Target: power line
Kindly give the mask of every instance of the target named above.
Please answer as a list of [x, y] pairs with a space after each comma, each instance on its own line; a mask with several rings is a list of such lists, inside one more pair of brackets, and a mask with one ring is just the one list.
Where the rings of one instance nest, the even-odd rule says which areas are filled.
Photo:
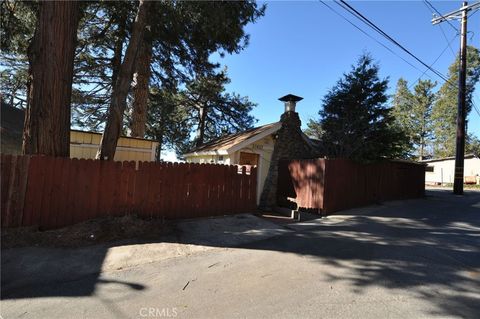
[[430, 7], [432, 9], [442, 18], [444, 18], [447, 23], [458, 33], [458, 29], [454, 26], [453, 25], [450, 21], [446, 19], [446, 17], [439, 12], [433, 5], [433, 4], [428, 1], [429, 0], [424, 0], [424, 3]]
[[477, 106], [473, 98], [473, 96], [471, 99], [472, 105], [474, 109], [480, 118], [480, 110]]
[[477, 10], [473, 11], [470, 15], [470, 16], [467, 17], [470, 18], [479, 10]]
[[358, 11], [343, 0], [340, 0], [340, 2], [335, 2], [351, 14], [373, 29], [405, 52], [412, 57], [439, 77], [446, 82], [452, 84], [443, 74], [436, 70], [431, 67], [402, 45], [397, 41], [390, 36], [380, 28]]
[[[438, 10], [430, 3], [426, 0], [423, 1], [424, 4], [430, 12], [434, 13], [435, 10], [438, 14], [439, 14]], [[448, 39], [445, 33], [441, 24], [439, 24], [441, 32], [443, 35], [448, 44]], [[451, 50], [453, 56], [456, 57], [455, 53], [453, 49], [449, 43], [449, 46]], [[455, 30], [457, 35], [458, 35], [458, 31], [455, 27], [454, 30]], [[449, 25], [453, 27], [453, 26], [448, 20]], [[433, 8], [433, 12], [432, 10]]]
[[[440, 58], [444, 53], [450, 46], [451, 43], [455, 40], [458, 35], [457, 33], [448, 43], [447, 41], [447, 45], [440, 54], [430, 65], [432, 67]], [[411, 85], [407, 88], [409, 89], [423, 77], [428, 70], [428, 67], [417, 79], [417, 80], [410, 84]]]
[[394, 51], [390, 48], [372, 36], [355, 24], [343, 15], [334, 9], [322, 0], [318, 0], [329, 9], [358, 30], [368, 37], [373, 40], [380, 45], [399, 58], [417, 70], [421, 72], [423, 70], [421, 70], [410, 62], [399, 55]]

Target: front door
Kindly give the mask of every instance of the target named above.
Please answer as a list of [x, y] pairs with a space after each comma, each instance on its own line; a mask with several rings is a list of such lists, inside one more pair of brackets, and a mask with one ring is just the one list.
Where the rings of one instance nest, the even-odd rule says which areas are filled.
[[239, 164], [242, 165], [251, 165], [258, 166], [259, 156], [259, 154], [252, 153], [240, 152], [240, 159]]

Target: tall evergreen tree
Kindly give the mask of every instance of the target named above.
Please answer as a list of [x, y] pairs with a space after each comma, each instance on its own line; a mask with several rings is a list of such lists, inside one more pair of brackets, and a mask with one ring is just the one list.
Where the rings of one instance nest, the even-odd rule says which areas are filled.
[[393, 103], [392, 114], [395, 120], [395, 123], [399, 129], [403, 131], [408, 139], [408, 143], [405, 144], [406, 150], [406, 157], [410, 158], [414, 157], [413, 150], [414, 152], [414, 144], [415, 136], [413, 127], [414, 125], [412, 119], [411, 114], [413, 99], [413, 95], [408, 86], [408, 82], [404, 79], [400, 78], [397, 83], [396, 91], [392, 101]]
[[393, 99], [393, 108], [392, 113], [399, 128], [404, 131], [409, 140], [408, 144], [412, 153], [409, 153], [409, 157], [422, 160], [427, 156], [431, 156], [431, 141], [433, 137], [433, 133], [431, 115], [433, 104], [436, 96], [432, 89], [437, 85], [429, 80], [420, 80], [414, 88], [413, 94], [409, 89], [407, 81], [401, 77], [397, 83], [397, 87], [395, 95]]
[[226, 69], [221, 72], [199, 76], [193, 80], [187, 83], [186, 89], [182, 93], [182, 102], [184, 106], [188, 106], [190, 111], [194, 118], [193, 121], [196, 127], [195, 141], [195, 145], [199, 146], [212, 139], [217, 138], [223, 135], [234, 133], [251, 128], [254, 122], [254, 118], [249, 113], [256, 105], [246, 98], [234, 93], [227, 93], [225, 87], [231, 81], [227, 76]]
[[196, 126], [192, 122], [193, 118], [187, 105], [182, 103], [182, 95], [178, 92], [174, 92], [170, 89], [156, 87], [152, 87], [149, 93], [147, 113], [146, 136], [156, 140], [159, 144], [156, 150], [156, 160], [160, 161], [162, 151], [170, 149], [175, 151], [179, 156], [187, 152], [191, 146], [190, 139], [192, 128]]
[[319, 112], [320, 118], [320, 124], [323, 131], [322, 141], [328, 156], [333, 157], [349, 158], [364, 161], [370, 161], [385, 158], [395, 158], [404, 156], [406, 138], [402, 131], [395, 125], [391, 110], [386, 104], [388, 99], [386, 92], [388, 84], [388, 79], [380, 80], [378, 74], [379, 66], [373, 62], [369, 55], [362, 55], [356, 65], [352, 67], [351, 71], [342, 77], [323, 99], [323, 109]]
[[396, 123], [405, 130], [408, 136], [413, 139], [412, 133], [412, 124], [411, 113], [413, 100], [413, 96], [412, 92], [408, 89], [408, 83], [404, 78], [400, 78], [397, 83], [396, 91], [393, 100], [393, 104], [392, 113], [394, 116]]
[[410, 128], [414, 143], [416, 147], [416, 155], [419, 160], [423, 160], [427, 155], [427, 157], [431, 156], [431, 151], [427, 150], [433, 138], [433, 130], [431, 117], [433, 104], [436, 96], [433, 90], [436, 85], [437, 84], [429, 80], [420, 80], [414, 88], [414, 92], [412, 100], [412, 107], [411, 112], [407, 113], [411, 120], [411, 124]]
[[[435, 138], [434, 147], [434, 151], [435, 157], [442, 157], [453, 156], [455, 152], [456, 126], [456, 121], [458, 98], [458, 81], [459, 61], [458, 56], [455, 61], [449, 68], [448, 79], [450, 81], [443, 84], [438, 93], [438, 98], [433, 108], [432, 112], [433, 126]], [[475, 87], [479, 80], [480, 74], [480, 52], [476, 47], [467, 46], [467, 69], [466, 102], [466, 110], [467, 118], [472, 108], [472, 97]]]

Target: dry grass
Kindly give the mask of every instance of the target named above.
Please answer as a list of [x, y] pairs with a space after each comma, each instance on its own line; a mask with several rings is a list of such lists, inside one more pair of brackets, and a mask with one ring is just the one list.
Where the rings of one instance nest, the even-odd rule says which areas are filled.
[[24, 227], [18, 228], [2, 229], [1, 236], [1, 245], [2, 249], [17, 247], [35, 246], [54, 247], [79, 247], [119, 240], [134, 239], [157, 239], [171, 232], [172, 227], [170, 223], [157, 219], [142, 219], [132, 215], [128, 215], [121, 217], [114, 217], [100, 218], [53, 230], [41, 231], [35, 227]]

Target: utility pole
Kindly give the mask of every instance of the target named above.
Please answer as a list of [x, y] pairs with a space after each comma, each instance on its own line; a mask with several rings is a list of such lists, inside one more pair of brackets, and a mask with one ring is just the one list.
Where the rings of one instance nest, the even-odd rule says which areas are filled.
[[[462, 14], [461, 25], [460, 63], [459, 74], [458, 104], [457, 117], [456, 140], [455, 168], [454, 183], [453, 193], [457, 195], [463, 195], [464, 169], [465, 139], [465, 128], [466, 106], [466, 73], [467, 39], [466, 35], [467, 31], [467, 10], [463, 10]], [[463, 7], [468, 6], [467, 2], [463, 2]]]
[[439, 17], [434, 17], [432, 20], [432, 24], [436, 24], [453, 19], [461, 19], [460, 65], [459, 71], [458, 106], [457, 117], [456, 140], [455, 169], [453, 194], [463, 195], [464, 169], [465, 137], [466, 98], [466, 69], [467, 65], [466, 61], [467, 51], [467, 15], [469, 11], [477, 9], [480, 7], [480, 1], [469, 6], [467, 2], [465, 1], [460, 9]]

